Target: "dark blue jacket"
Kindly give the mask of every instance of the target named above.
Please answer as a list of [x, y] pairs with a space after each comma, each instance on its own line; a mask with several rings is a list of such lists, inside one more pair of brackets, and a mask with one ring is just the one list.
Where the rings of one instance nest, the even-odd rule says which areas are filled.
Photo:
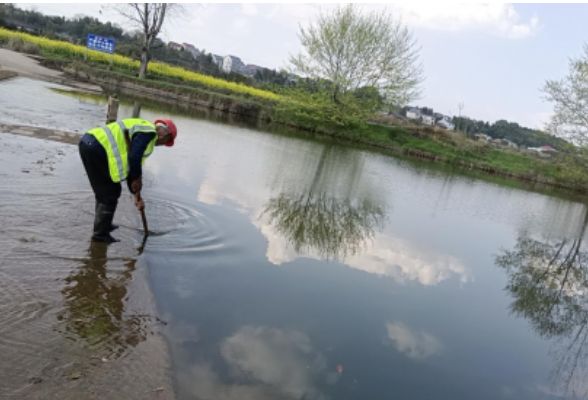
[[142, 177], [142, 162], [143, 156], [150, 142], [153, 140], [155, 133], [136, 132], [132, 137], [130, 149], [128, 156], [129, 166], [129, 173], [127, 178], [127, 182], [129, 189], [132, 192], [130, 185], [135, 180]]

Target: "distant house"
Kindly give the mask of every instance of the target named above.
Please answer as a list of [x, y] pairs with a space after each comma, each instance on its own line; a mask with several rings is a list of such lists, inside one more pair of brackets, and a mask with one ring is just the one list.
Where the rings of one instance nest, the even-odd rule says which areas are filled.
[[254, 76], [256, 72], [264, 69], [263, 67], [252, 64], [247, 64], [249, 65], [244, 66], [243, 70], [243, 74], [249, 76]]
[[433, 126], [435, 125], [435, 117], [432, 115], [421, 114], [421, 122], [426, 125]]
[[187, 51], [191, 53], [194, 59], [196, 59], [200, 53], [200, 52], [196, 47], [191, 44], [187, 43], [182, 43], [182, 44], [184, 51]]
[[413, 119], [420, 120], [421, 116], [421, 113], [419, 109], [417, 108], [407, 108], [405, 112], [406, 112], [406, 117], [409, 119]]
[[285, 85], [288, 86], [296, 86], [298, 83], [298, 77], [297, 77], [293, 75], [289, 75], [286, 80]]
[[539, 148], [540, 151], [546, 153], [551, 153], [558, 152], [558, 151], [550, 146], [546, 145], [544, 146], [539, 147]]
[[424, 107], [423, 108], [407, 106], [403, 108], [403, 112], [407, 119], [417, 120], [418, 121], [425, 125], [432, 126], [436, 125], [448, 130], [452, 130], [456, 128], [451, 121], [451, 117], [446, 116], [440, 113], [433, 113], [432, 109]]
[[223, 67], [223, 57], [219, 55], [214, 54], [212, 55], [213, 61], [219, 68], [221, 68]]
[[[391, 114], [396, 118], [402, 120], [406, 120], [407, 118], [407, 117], [396, 111], [392, 111]], [[386, 111], [385, 114], [387, 115], [391, 115], [389, 114], [391, 113]]]
[[487, 142], [491, 141], [492, 139], [493, 138], [488, 135], [479, 133], [477, 133], [472, 136], [476, 137], [479, 140]]
[[455, 126], [452, 121], [452, 118], [441, 113], [436, 112], [432, 114], [435, 122], [434, 125], [435, 125], [447, 130], [454, 130]]
[[448, 117], [444, 117], [444, 118], [439, 119], [436, 124], [438, 126], [447, 130], [453, 130], [455, 129], [455, 125], [450, 121]]
[[236, 73], [243, 73], [243, 68], [244, 70], [245, 65], [240, 58], [230, 55], [228, 55], [224, 57], [222, 65], [222, 69], [223, 69], [225, 73], [235, 72]]
[[545, 146], [537, 147], [528, 147], [527, 150], [534, 151], [538, 153], [545, 154], [554, 153], [558, 152], [558, 151], [550, 146], [546, 145]]
[[180, 51], [184, 50], [184, 48], [182, 44], [170, 41], [169, 43], [168, 41], [168, 47], [174, 50]]

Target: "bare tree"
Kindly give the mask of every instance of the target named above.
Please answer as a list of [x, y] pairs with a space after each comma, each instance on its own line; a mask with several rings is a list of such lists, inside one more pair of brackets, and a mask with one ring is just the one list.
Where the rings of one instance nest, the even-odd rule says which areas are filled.
[[129, 21], [133, 25], [140, 29], [142, 36], [141, 63], [139, 73], [139, 78], [145, 78], [147, 75], [147, 69], [151, 54], [151, 48], [155, 39], [159, 34], [165, 22], [186, 10], [182, 5], [170, 3], [129, 3], [115, 6], [114, 8], [118, 13]]
[[547, 80], [542, 90], [546, 95], [546, 100], [554, 104], [554, 113], [546, 129], [551, 133], [574, 140], [577, 144], [585, 146], [588, 144], [588, 45], [584, 45], [584, 54], [578, 59], [570, 59], [569, 71], [567, 76], [560, 80]]
[[459, 117], [463, 116], [462, 115], [462, 111], [465, 107], [464, 103], [463, 102], [459, 102], [461, 103], [458, 103]]
[[335, 103], [339, 102], [340, 94], [364, 87], [376, 87], [389, 104], [401, 106], [419, 97], [420, 93], [419, 85], [423, 80], [423, 70], [418, 58], [419, 49], [412, 33], [401, 21], [384, 12], [361, 13], [354, 4], [338, 7], [332, 14], [326, 15], [321, 13], [306, 29], [301, 26], [299, 35], [304, 51], [289, 58], [294, 71], [316, 79], [323, 79], [332, 82], [332, 98]]

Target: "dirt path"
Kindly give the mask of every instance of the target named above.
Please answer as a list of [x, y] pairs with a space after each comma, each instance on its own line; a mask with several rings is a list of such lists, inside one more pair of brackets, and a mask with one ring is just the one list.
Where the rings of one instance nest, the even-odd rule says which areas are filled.
[[5, 79], [12, 77], [14, 73], [24, 77], [61, 84], [92, 92], [102, 93], [102, 89], [98, 86], [75, 81], [67, 77], [60, 71], [53, 70], [40, 65], [38, 61], [31, 56], [5, 49], [0, 48], [0, 66], [4, 73], [0, 75], [0, 81], [3, 75]]
[[61, 72], [49, 69], [42, 66], [35, 60], [21, 53], [16, 52], [4, 49], [0, 49], [0, 63], [3, 69], [17, 72], [19, 75], [41, 80], [50, 79], [57, 79], [63, 77]]

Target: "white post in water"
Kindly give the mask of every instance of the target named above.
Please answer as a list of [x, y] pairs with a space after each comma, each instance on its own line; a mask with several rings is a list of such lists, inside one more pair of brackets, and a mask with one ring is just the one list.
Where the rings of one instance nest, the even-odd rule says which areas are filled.
[[112, 96], [110, 96], [108, 102], [107, 117], [107, 119], [106, 124], [117, 121], [118, 115], [119, 101], [116, 95]]

